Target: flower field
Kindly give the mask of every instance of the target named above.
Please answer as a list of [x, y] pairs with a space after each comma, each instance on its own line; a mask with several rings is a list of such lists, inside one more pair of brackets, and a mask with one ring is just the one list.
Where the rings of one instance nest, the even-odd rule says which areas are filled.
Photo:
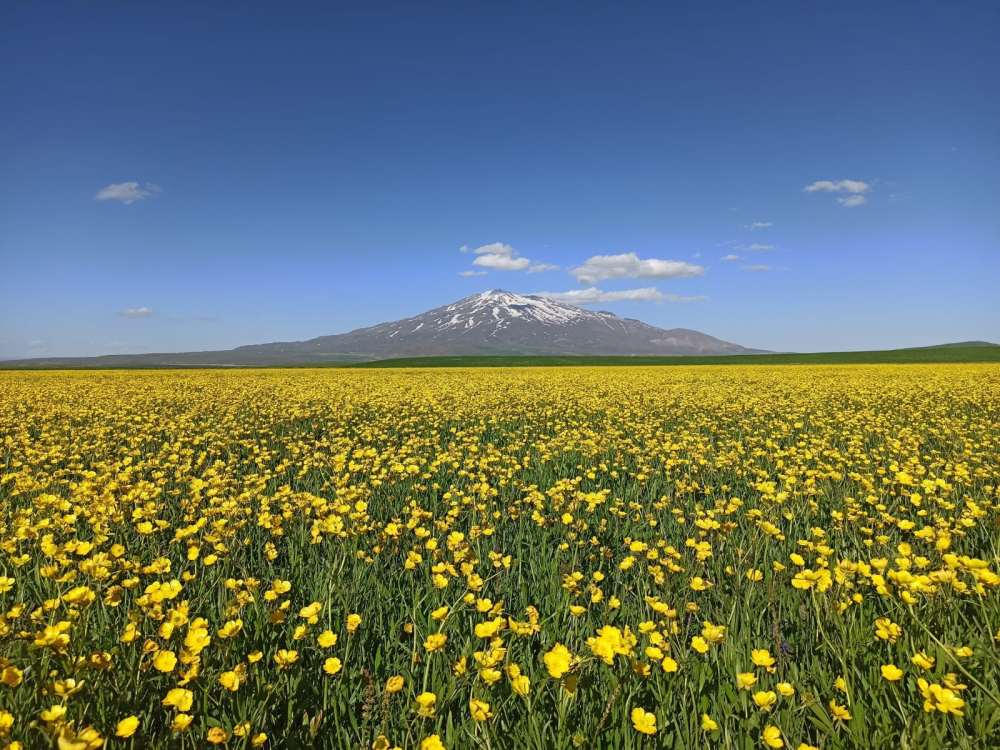
[[418, 750], [565, 748], [979, 749], [1000, 747], [1000, 373], [997, 364], [523, 369], [0, 372], [0, 748], [362, 748]]

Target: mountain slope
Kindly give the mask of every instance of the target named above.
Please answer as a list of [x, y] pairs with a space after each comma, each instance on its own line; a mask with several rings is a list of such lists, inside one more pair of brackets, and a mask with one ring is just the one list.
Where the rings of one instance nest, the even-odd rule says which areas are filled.
[[282, 342], [245, 346], [227, 351], [171, 354], [118, 355], [90, 358], [47, 358], [43, 360], [21, 360], [17, 364], [88, 365], [244, 365], [299, 364], [328, 361], [355, 361], [419, 356], [524, 354], [535, 355], [704, 355], [747, 354], [759, 352], [688, 329], [663, 329], [607, 312], [590, 311], [542, 297], [491, 290], [407, 319], [299, 342]]

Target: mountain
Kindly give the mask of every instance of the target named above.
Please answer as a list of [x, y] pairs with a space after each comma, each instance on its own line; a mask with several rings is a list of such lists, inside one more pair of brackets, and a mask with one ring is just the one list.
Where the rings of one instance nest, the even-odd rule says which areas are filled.
[[51, 358], [15, 361], [8, 364], [91, 366], [224, 365], [239, 366], [317, 363], [335, 361], [355, 361], [422, 356], [489, 355], [709, 355], [761, 353], [693, 330], [679, 328], [666, 330], [608, 312], [591, 311], [538, 296], [514, 294], [503, 290], [490, 290], [410, 318], [300, 342], [283, 342], [244, 346], [225, 351], [166, 354], [114, 355], [86, 358]]

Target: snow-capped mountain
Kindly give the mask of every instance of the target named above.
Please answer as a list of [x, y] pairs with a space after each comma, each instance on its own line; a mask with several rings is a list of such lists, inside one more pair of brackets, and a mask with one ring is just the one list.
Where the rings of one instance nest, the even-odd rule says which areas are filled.
[[502, 353], [509, 354], [738, 354], [749, 350], [694, 331], [682, 329], [663, 330], [636, 320], [621, 318], [609, 312], [584, 310], [575, 306], [533, 295], [521, 295], [501, 290], [493, 290], [470, 296], [452, 304], [431, 310], [420, 315], [335, 336], [323, 337], [291, 346], [308, 346], [311, 354], [389, 357]]
[[583, 310], [579, 307], [533, 295], [521, 295], [493, 289], [410, 318], [300, 342], [282, 342], [239, 347], [230, 351], [174, 354], [121, 355], [83, 360], [45, 360], [52, 364], [97, 364], [114, 362], [141, 364], [266, 365], [346, 360], [366, 360], [423, 356], [490, 355], [494, 354], [565, 355], [705, 355], [745, 354], [757, 352], [689, 329], [666, 330], [607, 312]]

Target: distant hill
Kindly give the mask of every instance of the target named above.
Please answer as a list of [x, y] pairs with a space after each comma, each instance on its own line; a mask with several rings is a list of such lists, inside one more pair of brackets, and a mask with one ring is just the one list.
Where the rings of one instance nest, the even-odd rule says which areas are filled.
[[406, 319], [305, 341], [251, 345], [225, 351], [101, 356], [81, 358], [51, 357], [0, 363], [13, 366], [140, 367], [175, 366], [272, 366], [317, 364], [411, 357], [489, 355], [545, 355], [630, 356], [733, 355], [761, 353], [687, 328], [663, 329], [607, 312], [590, 311], [542, 297], [491, 290]]
[[997, 347], [1000, 345], [984, 341], [966, 341], [964, 342], [957, 342], [940, 344], [921, 347], [912, 347], [909, 349], [936, 349], [959, 348]]

